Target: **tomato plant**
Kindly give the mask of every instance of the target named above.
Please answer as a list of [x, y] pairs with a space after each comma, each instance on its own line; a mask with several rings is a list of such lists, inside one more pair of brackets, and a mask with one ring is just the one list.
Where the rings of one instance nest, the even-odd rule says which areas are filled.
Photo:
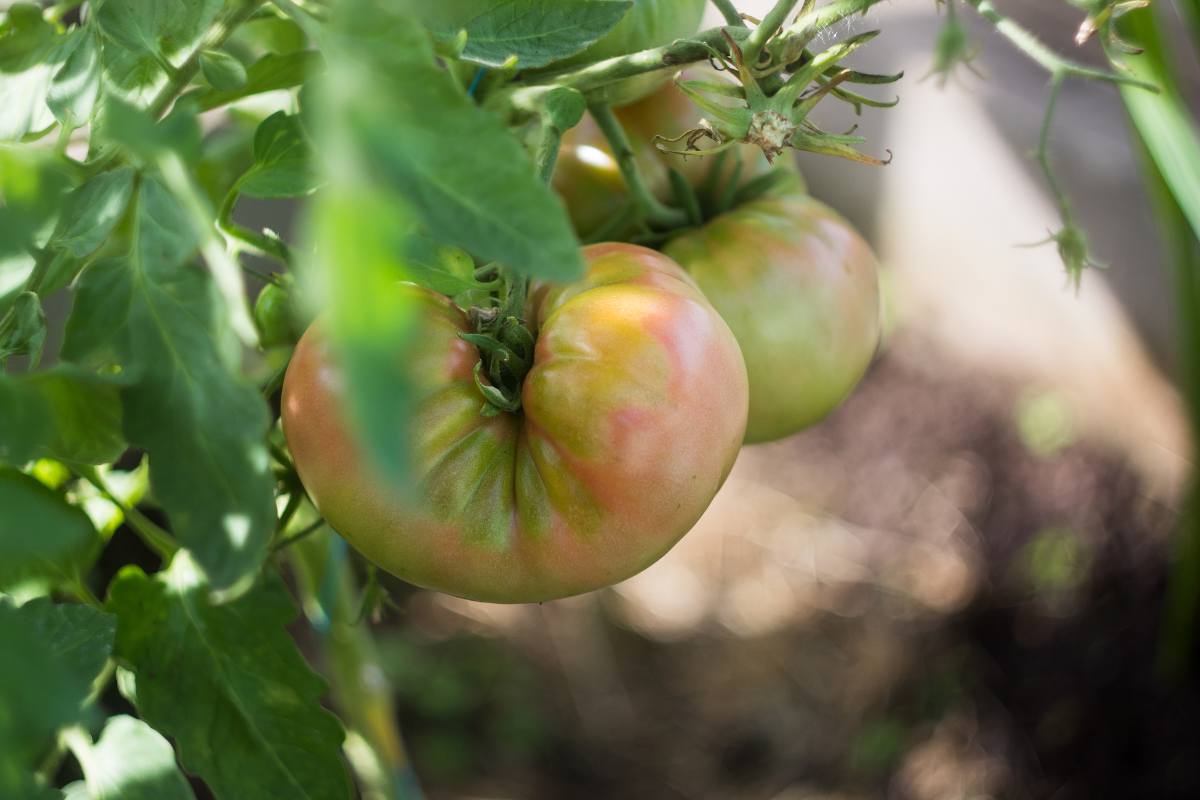
[[877, 262], [869, 246], [843, 218], [803, 192], [792, 189], [756, 199], [672, 240], [663, 249], [687, 269], [732, 328], [744, 354], [749, 376], [750, 406], [746, 442], [763, 442], [792, 434], [817, 422], [845, 398], [865, 372], [875, 352], [880, 334]]
[[480, 359], [475, 346], [459, 336], [473, 330], [466, 314], [443, 297], [414, 286], [404, 290], [415, 296], [418, 332], [408, 357], [422, 401], [413, 413], [413, 460], [420, 487], [410, 498], [394, 488], [372, 467], [346, 426], [347, 412], [334, 356], [320, 326], [309, 329], [298, 346], [283, 387], [283, 426], [301, 479], [328, 522], [376, 564], [411, 582], [466, 597], [496, 602], [542, 601], [604, 586], [626, 578], [655, 561], [695, 523], [732, 467], [744, 430], [747, 401], [742, 357], [726, 325], [678, 266], [660, 253], [633, 245], [610, 243], [586, 247], [587, 272], [580, 283], [540, 287], [532, 296], [529, 318], [538, 342], [522, 385], [520, 413], [480, 414], [481, 397], [472, 371]]
[[[847, 62], [877, 33], [845, 31], [881, 0], [776, 1], [759, 20], [715, 0], [724, 24], [699, 31], [703, 0], [444, 0], [435, 3], [392, 0], [67, 0], [5, 3], [0, 19], [0, 548], [0, 798], [191, 798], [198, 783], [217, 799], [419, 797], [370, 627], [359, 623], [385, 604], [373, 563], [422, 586], [489, 601], [535, 601], [601, 588], [647, 567], [684, 535], [713, 498], [744, 440], [771, 439], [815, 422], [861, 377], [879, 335], [874, 264], [868, 250], [842, 220], [761, 166], [795, 149], [878, 164], [860, 136], [822, 131], [811, 112], [830, 101], [861, 111], [892, 104], [872, 94], [902, 75], [865, 73]], [[972, 52], [955, 8], [969, 6], [1051, 72], [1051, 112], [1064, 78], [1100, 78], [1141, 93], [1136, 71], [1106, 72], [1061, 58], [982, 0], [948, 1], [935, 67], [943, 75]], [[1143, 129], [1167, 120], [1179, 142], [1150, 148], [1171, 188], [1186, 184], [1188, 127], [1169, 103], [1127, 94]], [[1109, 53], [1123, 48], [1112, 21], [1140, 3], [1070, 0], [1088, 13], [1079, 37], [1100, 34]], [[1091, 257], [1065, 197], [1050, 175], [1064, 227], [1052, 237], [1076, 279]], [[1038, 153], [1048, 176], [1049, 114]], [[292, 635], [307, 624], [303, 654]]]

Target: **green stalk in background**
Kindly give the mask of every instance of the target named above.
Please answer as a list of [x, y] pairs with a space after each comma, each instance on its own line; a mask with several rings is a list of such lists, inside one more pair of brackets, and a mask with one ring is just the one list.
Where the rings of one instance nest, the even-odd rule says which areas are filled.
[[[1173, 62], [1153, 7], [1128, 14], [1122, 21], [1122, 32], [1146, 52], [1123, 61], [1134, 75], [1162, 87], [1158, 94], [1122, 87], [1121, 92], [1142, 152], [1144, 180], [1155, 207], [1166, 247], [1176, 306], [1176, 325], [1179, 342], [1179, 381], [1186, 400], [1195, 442], [1200, 432], [1200, 133], [1178, 90]], [[1162, 640], [1161, 667], [1168, 676], [1177, 677], [1186, 669], [1193, 647], [1200, 600], [1200, 485], [1193, 474], [1191, 491], [1182, 511], [1175, 543], [1175, 561], [1169, 585]], [[1193, 44], [1200, 49], [1200, 0], [1180, 0], [1179, 5], [1189, 20]]]

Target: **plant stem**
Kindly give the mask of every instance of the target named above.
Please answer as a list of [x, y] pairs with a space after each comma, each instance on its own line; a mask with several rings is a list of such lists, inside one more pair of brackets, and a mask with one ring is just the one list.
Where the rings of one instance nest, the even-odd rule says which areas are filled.
[[224, 197], [218, 213], [217, 222], [218, 228], [225, 234], [241, 243], [247, 249], [255, 254], [275, 259], [287, 267], [291, 268], [291, 254], [286, 244], [280, 240], [251, 230], [240, 225], [231, 218], [239, 195], [236, 183]]
[[740, 13], [730, 0], [711, 0], [712, 3], [725, 19], [730, 26], [741, 27], [746, 27]]
[[[423, 796], [405, 752], [400, 731], [397, 725], [393, 694], [370, 629], [364, 624], [357, 624], [357, 583], [350, 564], [344, 557], [334, 558], [330, 535], [309, 537], [288, 551], [300, 578], [297, 582], [304, 606], [311, 612], [319, 606], [329, 626], [321, 625], [323, 650], [336, 704], [343, 713], [347, 728], [354, 736], [347, 739], [347, 751], [364, 787], [364, 797], [392, 800], [419, 800]], [[362, 757], [361, 749], [352, 754], [352, 741], [367, 743], [370, 751], [368, 764]], [[322, 604], [322, 586], [334, 589]]]
[[1056, 200], [1064, 224], [1069, 223], [1071, 215], [1068, 200], [1051, 167], [1049, 156], [1050, 134], [1053, 116], [1056, 109], [1065, 75], [1061, 73], [1055, 73], [1052, 77], [1050, 94], [1047, 104], [1040, 132], [1038, 146], [1036, 152], [1036, 157], [1048, 184]]
[[756, 28], [752, 31], [743, 48], [743, 53], [746, 64], [752, 67], [756, 64], [759, 56], [768, 39], [783, 26], [787, 16], [800, 0], [778, 0]]
[[278, 552], [308, 537], [320, 529], [325, 523], [324, 519], [318, 519], [299, 531], [285, 538], [279, 539], [271, 548], [272, 553]]
[[1131, 76], [1094, 68], [1063, 58], [1040, 41], [1030, 32], [1011, 19], [1004, 16], [998, 11], [991, 0], [963, 0], [1022, 52], [1053, 75], [1064, 75], [1141, 87], [1153, 91], [1158, 91], [1156, 86]]
[[699, 33], [693, 38], [676, 41], [669, 45], [599, 61], [584, 67], [546, 71], [523, 81], [523, 85], [538, 85], [554, 83], [587, 92], [625, 78], [707, 60], [714, 50], [728, 55], [729, 46], [723, 35], [726, 30], [735, 41], [744, 41], [749, 34], [748, 29], [722, 26]]
[[542, 132], [535, 158], [535, 162], [539, 176], [545, 183], [549, 183], [552, 178], [561, 143], [562, 133], [557, 127], [547, 121], [542, 126]]
[[126, 505], [108, 487], [96, 468], [91, 466], [77, 466], [73, 469], [79, 476], [85, 479], [121, 510], [129, 527], [145, 544], [165, 561], [169, 561], [181, 547], [170, 534], [147, 517], [134, 507]]
[[589, 107], [589, 111], [608, 142], [630, 194], [639, 205], [647, 221], [665, 227], [679, 227], [687, 223], [687, 214], [681, 210], [667, 206], [657, 199], [646, 184], [638, 168], [634, 154], [627, 137], [619, 121], [609, 106], [598, 104]]
[[263, 4], [265, 0], [244, 0], [242, 4], [224, 16], [217, 19], [204, 39], [181, 65], [175, 68], [174, 74], [170, 75], [168, 82], [153, 100], [148, 108], [149, 113], [155, 117], [161, 117], [200, 69], [200, 55], [205, 50], [218, 50], [240, 25], [251, 17]]

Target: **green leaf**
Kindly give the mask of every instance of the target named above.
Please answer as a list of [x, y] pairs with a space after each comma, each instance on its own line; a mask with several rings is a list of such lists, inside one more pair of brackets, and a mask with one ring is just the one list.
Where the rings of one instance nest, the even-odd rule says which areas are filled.
[[26, 291], [18, 295], [12, 309], [15, 321], [15, 325], [4, 341], [0, 341], [0, 362], [13, 355], [28, 355], [31, 366], [36, 366], [40, 359], [46, 336], [46, 320], [39, 296], [33, 292]]
[[121, 411], [116, 383], [110, 378], [90, 374], [67, 364], [58, 364], [50, 370], [16, 376], [0, 375], [0, 441], [6, 444], [0, 448], [0, 460], [13, 464], [20, 464], [38, 457], [48, 457], [71, 463], [100, 464], [114, 460], [125, 448], [121, 430]]
[[[59, 663], [64, 665], [88, 687], [101, 673], [112, 651], [116, 633], [117, 620], [113, 615], [87, 605], [73, 604], [56, 604], [48, 598], [39, 598], [22, 605], [18, 613], [30, 620], [40, 639], [50, 645]], [[75, 703], [82, 703], [82, 696]]]
[[83, 704], [92, 683], [110, 653], [113, 637], [113, 617], [90, 607], [53, 605], [45, 600], [36, 600], [18, 608], [0, 595], [0, 637], [6, 657], [0, 659], [0, 798], [39, 798], [56, 796], [32, 780], [32, 768], [58, 728], [81, 721]]
[[8, 10], [7, 16], [0, 24], [0, 110], [0, 141], [18, 140], [29, 135], [44, 132], [54, 124], [55, 118], [46, 102], [54, 77], [80, 41], [78, 32], [61, 36], [53, 26], [43, 20], [41, 8], [25, 3], [18, 3]]
[[254, 138], [254, 165], [238, 180], [238, 189], [242, 194], [263, 198], [295, 197], [309, 194], [318, 187], [319, 181], [313, 166], [310, 142], [299, 117], [281, 111], [271, 115], [260, 124]]
[[129, 382], [121, 388], [124, 433], [130, 442], [146, 449], [150, 457], [152, 489], [170, 518], [172, 531], [207, 571], [214, 586], [223, 589], [245, 584], [260, 567], [274, 524], [273, 489], [265, 443], [268, 417], [264, 399], [238, 376], [238, 347], [230, 332], [227, 313], [209, 273], [191, 263], [197, 244], [195, 231], [175, 199], [154, 178], [144, 178], [135, 202], [130, 254], [94, 264], [81, 277], [67, 328], [63, 357], [78, 360], [100, 356], [115, 357]]
[[435, 240], [460, 246], [484, 261], [498, 261], [518, 271], [549, 280], [569, 280], [583, 274], [580, 248], [561, 204], [539, 179], [526, 151], [496, 117], [478, 108], [458, 90], [449, 74], [435, 63], [429, 40], [410, 16], [366, 0], [347, 3], [330, 50], [330, 73], [319, 118], [327, 124], [325, 145], [333, 163], [354, 165], [363, 178], [407, 200]]
[[280, 54], [271, 53], [262, 57], [248, 68], [245, 83], [237, 89], [222, 91], [215, 88], [205, 91], [198, 96], [197, 100], [200, 110], [207, 110], [224, 105], [245, 97], [272, 91], [292, 88], [301, 84], [321, 70], [324, 62], [322, 56], [317, 51], [306, 50]]
[[41, 399], [31, 392], [19, 381], [6, 375], [0, 374], [0, 462], [19, 466], [33, 459], [39, 450], [52, 435], [52, 421]]
[[102, 464], [115, 460], [126, 447], [121, 431], [121, 408], [117, 381], [112, 378], [88, 373], [64, 362], [46, 371], [23, 375], [20, 380], [34, 394], [49, 413], [52, 421], [52, 435], [38, 454], [70, 463], [87, 464]]
[[200, 153], [201, 133], [198, 121], [190, 107], [178, 106], [161, 122], [157, 122], [146, 112], [134, 106], [115, 99], [109, 99], [104, 105], [98, 124], [97, 136], [115, 144], [138, 161], [152, 163], [165, 153], [178, 153], [190, 159]]
[[477, 289], [481, 286], [474, 276], [474, 263], [468, 254], [458, 248], [442, 246], [414, 231], [408, 239], [404, 267], [410, 281], [444, 295], [452, 296]]
[[9, 586], [14, 581], [34, 575], [50, 577], [69, 573], [71, 566], [89, 549], [97, 534], [83, 510], [68, 504], [64, 497], [31, 477], [12, 468], [0, 467], [0, 586]]
[[163, 62], [169, 62], [177, 66], [195, 49], [223, 6], [222, 0], [105, 0], [96, 11], [95, 22], [102, 35], [102, 61], [110, 88], [130, 101], [140, 103], [148, 101], [165, 81]]
[[319, 704], [327, 688], [306, 664], [286, 628], [297, 614], [282, 581], [272, 572], [235, 602], [218, 605], [211, 603], [201, 573], [185, 552], [179, 553], [167, 571], [151, 578], [135, 567], [125, 567], [110, 587], [108, 606], [120, 619], [115, 653], [131, 667], [136, 679], [136, 705], [142, 719], [176, 741], [184, 767], [202, 778], [217, 798], [232, 800], [291, 798], [328, 800], [350, 797], [350, 784], [339, 752], [343, 734], [339, 722]]
[[75, 34], [79, 39], [78, 43], [55, 75], [49, 87], [46, 102], [50, 110], [62, 125], [74, 128], [82, 126], [90, 120], [99, 94], [101, 73], [99, 47], [92, 29], [89, 25]]
[[[46, 245], [48, 249], [64, 252], [77, 261], [81, 261], [96, 251], [107, 239], [124, 214], [132, 191], [135, 173], [131, 167], [121, 167], [97, 175], [73, 190], [62, 202], [62, 209], [57, 226]], [[62, 287], [74, 276], [72, 268], [49, 271], [44, 282], [44, 291], [50, 292]]]
[[134, 287], [127, 257], [115, 257], [95, 262], [83, 272], [75, 289], [72, 310], [66, 324], [64, 341], [61, 356], [70, 361], [109, 366], [118, 360], [112, 345], [131, 315]]
[[633, 4], [627, 0], [577, 0], [565, 2], [561, 0], [502, 0], [476, 15], [456, 25], [456, 29], [465, 29], [468, 35], [465, 49], [462, 55], [464, 59], [489, 66], [501, 66], [510, 56], [515, 56], [517, 68], [537, 68], [580, 52], [617, 25]]
[[223, 91], [234, 91], [244, 86], [247, 81], [247, 70], [240, 61], [231, 55], [220, 51], [210, 50], [203, 50], [200, 55], [199, 63], [203, 76], [213, 88]]
[[[1179, 93], [1163, 58], [1163, 47], [1159, 44], [1142, 56], [1132, 56], [1123, 62], [1130, 75], [1162, 87], [1162, 91], [1156, 93], [1124, 84], [1120, 88], [1122, 97], [1133, 121], [1146, 147], [1197, 237], [1200, 238], [1200, 130]], [[1135, 43], [1157, 35], [1153, 30], [1152, 8], [1127, 14], [1126, 23], [1138, 33]]]
[[414, 294], [397, 290], [398, 283], [409, 276], [408, 265], [399, 258], [407, 249], [413, 226], [410, 210], [397, 198], [364, 188], [338, 186], [318, 194], [314, 217], [321, 256], [316, 269], [308, 264], [305, 277], [322, 281], [315, 291], [329, 304], [329, 323], [333, 342], [349, 386], [350, 418], [367, 452], [398, 487], [407, 475], [409, 444], [407, 427], [395, 423], [408, 418], [414, 393], [410, 374], [402, 367], [412, 332]]
[[[14, 264], [21, 257], [32, 258], [32, 253], [42, 246], [59, 214], [63, 196], [72, 189], [74, 181], [63, 161], [45, 148], [0, 148], [0, 255], [14, 258]], [[21, 285], [10, 285], [4, 274], [0, 272], [0, 298], [11, 299]]]
[[194, 800], [195, 796], [187, 780], [177, 767], [173, 748], [165, 738], [141, 720], [125, 715], [117, 715], [108, 720], [99, 739], [93, 747], [71, 746], [85, 774], [88, 800]]

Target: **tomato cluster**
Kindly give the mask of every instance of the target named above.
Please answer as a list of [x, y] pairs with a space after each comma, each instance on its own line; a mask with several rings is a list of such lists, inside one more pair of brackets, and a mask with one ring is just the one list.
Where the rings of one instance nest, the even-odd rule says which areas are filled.
[[[738, 188], [769, 169], [759, 153], [742, 148], [718, 162], [665, 154], [652, 141], [696, 126], [699, 114], [675, 86], [660, 86], [650, 95], [616, 110], [646, 185], [662, 201], [670, 203], [681, 178], [707, 196], [702, 217], [674, 231], [651, 230], [644, 224], [612, 225], [633, 201], [601, 130], [587, 117], [564, 137], [552, 182], [582, 240], [602, 231], [614, 241], [585, 246], [586, 275], [577, 284], [532, 286], [519, 323], [531, 338], [511, 406], [481, 408], [481, 396], [501, 394], [488, 384], [488, 351], [479, 345], [479, 314], [427, 289], [406, 285], [419, 327], [408, 360], [420, 400], [409, 420], [416, 491], [396, 492], [371, 466], [346, 424], [343, 384], [320, 321], [309, 328], [296, 346], [283, 388], [282, 423], [300, 478], [327, 521], [370, 560], [404, 580], [460, 596], [492, 602], [533, 602], [581, 593], [625, 579], [653, 563], [693, 526], [721, 486], [743, 444], [784, 438], [817, 422], [843, 400], [866, 371], [880, 338], [877, 266], [869, 247], [846, 221], [807, 194], [797, 176], [785, 174], [743, 197]], [[629, 14], [629, 31], [596, 43], [582, 58], [596, 59], [666, 42], [695, 30], [704, 2], [641, 0]], [[626, 96], [646, 91], [645, 84], [621, 89]]]

